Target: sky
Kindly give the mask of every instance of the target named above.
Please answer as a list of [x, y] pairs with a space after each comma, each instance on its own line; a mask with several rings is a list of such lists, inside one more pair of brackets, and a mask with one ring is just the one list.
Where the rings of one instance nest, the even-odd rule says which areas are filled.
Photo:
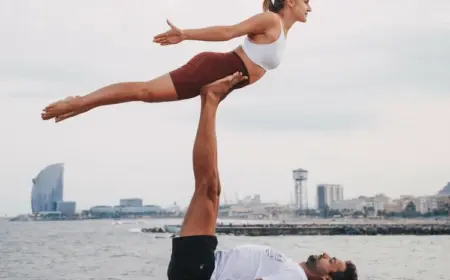
[[[220, 172], [224, 197], [229, 200], [259, 193], [264, 202], [288, 203], [292, 198], [294, 186], [291, 170], [301, 168], [309, 170], [308, 189], [310, 206], [316, 204], [315, 185], [322, 183], [342, 184], [345, 198], [382, 193], [391, 196], [436, 194], [450, 179], [450, 2], [443, 0], [420, 1], [400, 0], [359, 1], [355, 0], [329, 1], [311, 0], [312, 11], [306, 24], [297, 23], [289, 33], [287, 46], [281, 66], [253, 85], [233, 92], [219, 108], [217, 126]], [[200, 99], [158, 104], [130, 103], [100, 108], [58, 124], [40, 119], [40, 112], [48, 103], [73, 95], [83, 95], [112, 83], [150, 80], [182, 65], [195, 54], [204, 51], [229, 51], [242, 43], [243, 37], [226, 42], [184, 42], [174, 46], [162, 47], [152, 42], [153, 36], [167, 30], [166, 18], [181, 28], [198, 28], [214, 25], [235, 24], [261, 11], [261, 0], [232, 1], [186, 0], [140, 1], [99, 0], [82, 3], [75, 1], [2, 0], [0, 7], [0, 216], [30, 212], [31, 181], [47, 164], [65, 162], [64, 199], [77, 202], [78, 211], [96, 205], [117, 205], [120, 198], [139, 197], [147, 204], [170, 205], [174, 202], [186, 207], [193, 192], [192, 150], [199, 114]]]

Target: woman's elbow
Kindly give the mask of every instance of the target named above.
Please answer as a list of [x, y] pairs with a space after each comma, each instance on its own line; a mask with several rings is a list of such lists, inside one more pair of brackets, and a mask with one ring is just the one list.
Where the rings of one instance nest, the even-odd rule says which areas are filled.
[[223, 31], [223, 36], [226, 42], [227, 41], [228, 41], [241, 36], [243, 35], [235, 28], [231, 26], [227, 26], [229, 27], [225, 27]]

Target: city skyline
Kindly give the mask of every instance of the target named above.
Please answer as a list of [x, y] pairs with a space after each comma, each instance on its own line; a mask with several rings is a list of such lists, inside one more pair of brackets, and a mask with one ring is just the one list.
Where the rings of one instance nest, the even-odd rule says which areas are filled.
[[[66, 202], [63, 197], [64, 189], [64, 163], [55, 163], [44, 167], [32, 181], [33, 185], [31, 193], [31, 204], [32, 214], [38, 214], [39, 212], [64, 211], [68, 213], [74, 213], [76, 202]], [[294, 182], [294, 194], [299, 196], [288, 204], [294, 206], [299, 210], [315, 209], [322, 210], [336, 202], [348, 200], [350, 198], [344, 198], [344, 189], [342, 185], [338, 184], [319, 184], [315, 186], [316, 190], [316, 204], [309, 202], [307, 197], [301, 197], [308, 193], [307, 188], [308, 171], [304, 169], [298, 168], [292, 171]], [[87, 208], [91, 209], [96, 208], [107, 208], [114, 209], [114, 207], [143, 207], [143, 199], [137, 197], [131, 198], [119, 198], [119, 204], [107, 205], [96, 204]], [[238, 193], [236, 193], [235, 201], [227, 201], [225, 193], [222, 193], [221, 204], [239, 204], [255, 200], [261, 203], [273, 203], [273, 201], [261, 201], [261, 194], [246, 195], [242, 201]], [[434, 195], [438, 195], [443, 192], [449, 192], [450, 197], [450, 181], [442, 189]], [[78, 209], [78, 213], [89, 209], [84, 209]], [[155, 207], [155, 205], [146, 205], [146, 207]], [[299, 192], [299, 187], [304, 189]], [[386, 195], [384, 194], [378, 194], [375, 196]], [[360, 195], [357, 197], [362, 197], [365, 195]], [[356, 197], [349, 200], [358, 199]], [[177, 206], [177, 201], [173, 203]], [[407, 197], [408, 195], [401, 195]]]
[[[349, 0], [344, 4], [334, 1], [311, 1], [312, 9], [306, 24], [297, 24], [289, 32], [285, 56], [281, 65], [252, 86], [234, 91], [221, 106], [217, 115], [218, 158], [223, 192], [246, 194], [259, 193], [263, 199], [288, 204], [293, 190], [292, 170], [301, 167], [308, 170], [308, 200], [315, 205], [315, 185], [325, 182], [338, 183], [345, 187], [345, 197], [383, 193], [395, 198], [402, 194], [424, 195], [436, 192], [449, 181], [450, 135], [450, 81], [446, 75], [450, 61], [450, 37], [447, 30], [449, 2], [435, 1], [426, 4], [404, 0], [368, 2]], [[29, 0], [19, 1], [6, 0], [0, 2], [0, 32], [4, 34], [0, 54], [0, 113], [1, 144], [0, 149], [0, 215], [12, 215], [30, 212], [31, 179], [42, 167], [55, 162], [65, 162], [65, 198], [77, 202], [77, 210], [100, 204], [113, 204], [123, 197], [140, 197], [149, 203], [165, 206], [176, 202], [186, 206], [193, 192], [192, 153], [200, 106], [199, 99], [159, 104], [132, 103], [100, 108], [58, 124], [41, 121], [40, 112], [47, 104], [70, 95], [83, 95], [108, 84], [124, 81], [144, 81], [161, 75], [180, 66], [201, 51], [229, 51], [242, 43], [243, 38], [225, 42], [183, 42], [177, 46], [163, 47], [152, 43], [153, 36], [167, 30], [166, 17], [181, 28], [199, 28], [211, 25], [234, 24], [261, 11], [260, 1], [240, 1], [238, 10], [227, 1], [198, 0], [195, 4], [212, 13], [202, 13], [186, 1], [138, 1], [132, 5], [126, 2], [101, 0], [89, 4], [89, 10], [75, 2], [57, 1], [38, 3]]]
[[[35, 178], [32, 179], [31, 202], [31, 212], [35, 214], [40, 211], [56, 211], [55, 207], [59, 207], [60, 201], [62, 207], [74, 208], [75, 202], [70, 201], [66, 202], [63, 200], [65, 163], [54, 163], [44, 167]], [[368, 195], [360, 194], [354, 197], [347, 197], [343, 196], [344, 188], [341, 184], [320, 183], [315, 186], [308, 186], [307, 182], [308, 176], [308, 171], [303, 169], [298, 168], [292, 171], [294, 182], [294, 198], [299, 186], [298, 180], [301, 180], [300, 184], [305, 190], [302, 191], [308, 194], [308, 188], [312, 187], [315, 189], [313, 201], [311, 202], [309, 197], [302, 198], [301, 192], [299, 198], [290, 199], [286, 205], [293, 205], [298, 209], [302, 210], [309, 209], [323, 209], [325, 205], [329, 206], [332, 202], [337, 201], [357, 199]], [[103, 205], [108, 205], [105, 207], [115, 207], [119, 205], [139, 202], [141, 207], [143, 199], [138, 196], [131, 198], [129, 195], [126, 199], [122, 197], [118, 198], [119, 204], [95, 204], [83, 209], [77, 209], [77, 212], [94, 207], [103, 207]], [[425, 194], [417, 197], [435, 196], [443, 192], [448, 192], [450, 197], [450, 181], [434, 193]], [[48, 190], [52, 190], [50, 194], [52, 206], [45, 205], [41, 206], [37, 204], [48, 203], [39, 197], [43, 195], [47, 196]], [[227, 200], [233, 204], [240, 203], [241, 197], [237, 191], [234, 200]], [[188, 206], [175, 201], [170, 205], [165, 205], [161, 208], [172, 207], [174, 204], [183, 207]], [[222, 192], [221, 203], [226, 204], [226, 194]], [[391, 197], [385, 193], [376, 193], [371, 196], [385, 195], [390, 198], [397, 199], [395, 197]], [[262, 203], [278, 203], [283, 204], [278, 201], [263, 200]], [[398, 198], [411, 196], [416, 197], [410, 194], [401, 194]], [[244, 200], [252, 196], [248, 194], [244, 194]], [[9, 216], [23, 214], [26, 212], [9, 214]], [[257, 197], [261, 200], [261, 194], [252, 194]], [[299, 204], [298, 199], [304, 200], [303, 205]], [[53, 190], [56, 188], [58, 191], [54, 194]], [[156, 203], [152, 203], [148, 205], [156, 205]]]

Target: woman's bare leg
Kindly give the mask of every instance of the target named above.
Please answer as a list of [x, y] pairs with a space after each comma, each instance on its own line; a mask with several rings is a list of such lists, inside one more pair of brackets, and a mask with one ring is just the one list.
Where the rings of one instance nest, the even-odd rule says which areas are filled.
[[41, 115], [43, 120], [47, 120], [55, 118], [56, 122], [81, 114], [99, 106], [115, 104], [134, 101], [151, 102], [166, 102], [178, 100], [177, 94], [171, 78], [168, 73], [155, 79], [145, 82], [128, 82], [112, 84], [84, 96], [71, 97], [58, 101], [47, 106], [43, 111]]

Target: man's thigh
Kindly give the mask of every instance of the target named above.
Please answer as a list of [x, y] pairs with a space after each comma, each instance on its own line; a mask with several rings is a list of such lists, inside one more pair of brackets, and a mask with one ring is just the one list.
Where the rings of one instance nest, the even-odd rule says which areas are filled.
[[169, 280], [210, 280], [212, 274], [215, 268], [215, 258], [214, 254], [218, 242], [216, 236], [204, 235], [200, 235], [196, 236], [185, 236], [172, 239], [172, 254], [167, 273]]

